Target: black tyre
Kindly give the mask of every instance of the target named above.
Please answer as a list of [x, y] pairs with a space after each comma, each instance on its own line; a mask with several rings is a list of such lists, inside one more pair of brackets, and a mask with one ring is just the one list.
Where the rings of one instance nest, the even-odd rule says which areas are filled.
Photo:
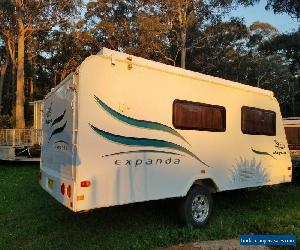
[[198, 228], [203, 227], [208, 221], [210, 217], [212, 212], [213, 204], [211, 193], [205, 187], [199, 186], [193, 186], [187, 195], [182, 201], [180, 205], [180, 211], [182, 220], [185, 225], [192, 226]]

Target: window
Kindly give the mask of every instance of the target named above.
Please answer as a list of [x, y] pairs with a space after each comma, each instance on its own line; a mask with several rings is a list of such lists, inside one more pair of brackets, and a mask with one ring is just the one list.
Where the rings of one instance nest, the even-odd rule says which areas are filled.
[[285, 127], [285, 129], [287, 140], [289, 145], [295, 145], [299, 144], [300, 146], [300, 128], [294, 127]]
[[175, 128], [187, 130], [202, 130], [216, 132], [224, 132], [226, 129], [226, 111], [224, 107], [212, 105], [180, 100], [175, 100], [173, 104], [173, 124]]
[[243, 108], [242, 106], [242, 131], [244, 134], [257, 135], [262, 135], [275, 136], [276, 134], [276, 113], [272, 111], [249, 107], [244, 106]]

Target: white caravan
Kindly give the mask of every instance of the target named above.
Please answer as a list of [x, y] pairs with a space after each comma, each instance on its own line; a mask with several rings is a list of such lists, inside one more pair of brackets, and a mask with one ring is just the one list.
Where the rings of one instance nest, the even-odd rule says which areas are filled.
[[57, 200], [75, 212], [103, 207], [175, 197], [183, 197], [181, 205], [182, 217], [186, 223], [198, 227], [206, 224], [212, 209], [211, 193], [229, 190], [277, 184], [291, 181], [291, 161], [278, 103], [272, 92], [162, 64], [110, 50], [104, 48], [98, 55], [88, 57], [74, 73], [70, 75], [46, 96], [44, 103], [43, 139], [41, 163], [40, 185]]

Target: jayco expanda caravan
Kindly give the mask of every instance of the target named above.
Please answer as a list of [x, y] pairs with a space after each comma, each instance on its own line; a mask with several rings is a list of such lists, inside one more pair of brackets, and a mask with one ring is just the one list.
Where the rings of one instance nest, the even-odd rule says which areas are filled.
[[237, 189], [277, 184], [291, 181], [291, 160], [282, 121], [279, 105], [272, 92], [155, 62], [117, 52], [104, 48], [99, 54], [88, 57], [79, 67], [46, 96], [44, 103], [43, 138], [41, 165], [40, 185], [58, 201], [75, 212], [123, 204], [176, 197], [182, 197], [181, 214], [186, 223], [198, 227], [206, 223], [212, 211], [212, 200], [211, 193]]

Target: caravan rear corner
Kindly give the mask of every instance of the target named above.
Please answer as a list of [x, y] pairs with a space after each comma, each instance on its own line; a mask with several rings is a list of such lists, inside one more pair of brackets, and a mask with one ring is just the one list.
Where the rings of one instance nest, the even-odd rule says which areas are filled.
[[291, 163], [278, 103], [271, 92], [135, 57], [109, 50], [104, 48], [101, 53], [86, 59], [77, 70], [53, 90], [45, 99], [45, 107], [43, 129], [43, 140], [40, 185], [60, 202], [74, 211], [79, 211], [137, 202], [175, 197], [184, 197], [181, 208], [184, 221], [195, 226], [202, 226], [207, 222], [212, 208], [211, 192], [276, 184], [291, 181]]

